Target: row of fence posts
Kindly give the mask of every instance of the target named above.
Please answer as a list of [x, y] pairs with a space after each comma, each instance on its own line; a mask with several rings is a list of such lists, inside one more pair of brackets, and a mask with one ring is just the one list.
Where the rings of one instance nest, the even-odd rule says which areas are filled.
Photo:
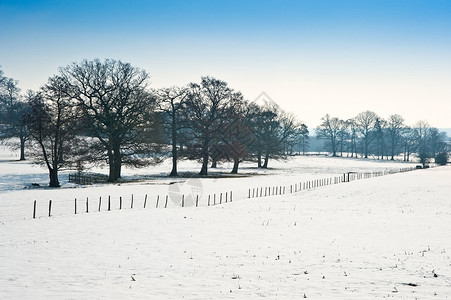
[[[219, 198], [218, 200], [215, 193], [212, 198], [210, 194], [208, 197], [207, 206], [209, 206], [221, 204], [231, 202], [233, 201], [233, 191], [223, 193], [218, 193]], [[78, 206], [79, 202], [76, 197], [74, 200], [74, 212], [75, 214], [79, 213]], [[49, 200], [48, 213], [48, 217], [52, 217], [52, 200]], [[38, 201], [34, 200], [33, 207], [33, 219], [36, 219], [36, 214], [37, 202]], [[85, 212], [89, 214], [89, 197], [87, 197], [85, 204]], [[108, 196], [107, 211], [111, 211], [111, 196]], [[130, 204], [130, 209], [134, 209], [134, 196], [132, 193]], [[143, 202], [143, 208], [145, 209], [147, 205], [148, 196], [146, 193]], [[119, 198], [119, 210], [122, 210], [123, 204], [123, 199], [121, 195]], [[102, 202], [102, 197], [99, 197], [98, 207], [98, 211], [101, 212]], [[181, 207], [185, 207], [185, 195], [183, 194], [181, 198]], [[166, 195], [164, 202], [164, 208], [168, 208], [168, 195]], [[156, 199], [156, 203], [155, 208], [159, 208], [160, 200], [159, 194]], [[199, 195], [196, 195], [195, 203], [195, 207], [199, 207]]]
[[[305, 182], [300, 182], [298, 188], [298, 184], [290, 185], [289, 193], [295, 193], [304, 190], [309, 190], [314, 188], [356, 180], [365, 179], [386, 175], [415, 170], [417, 168], [403, 168], [399, 169], [386, 171], [366, 173], [357, 173], [351, 172], [345, 173], [341, 176], [332, 177], [321, 179], [312, 180]], [[275, 186], [271, 187], [260, 187], [249, 189], [248, 194], [248, 198], [252, 198], [286, 194], [286, 186]], [[232, 190], [230, 193], [226, 192], [223, 200], [223, 193], [219, 193], [219, 199], [216, 198], [216, 194], [210, 195], [208, 195], [207, 206], [215, 205], [230, 202], [232, 202], [233, 198]], [[52, 213], [52, 200], [49, 200], [48, 211], [48, 216], [51, 217]], [[37, 202], [35, 199], [33, 206], [33, 219], [36, 219], [36, 210]], [[108, 202], [107, 211], [111, 211], [111, 197], [108, 195]], [[78, 211], [77, 206], [78, 203], [75, 197], [74, 204], [74, 211], [76, 215]], [[181, 200], [181, 207], [185, 207], [185, 195], [182, 195]], [[89, 198], [86, 198], [86, 213], [89, 213]], [[148, 196], [145, 193], [143, 208], [146, 208]], [[130, 207], [132, 210], [134, 206], [134, 197], [132, 193]], [[119, 210], [121, 210], [123, 205], [122, 197], [119, 197]], [[164, 208], [167, 208], [168, 204], [168, 195], [165, 196]], [[102, 200], [99, 196], [98, 211], [101, 211]], [[160, 198], [158, 194], [156, 201], [156, 208], [159, 208]], [[196, 195], [195, 206], [198, 207], [199, 203], [199, 195]]]
[[278, 195], [283, 195], [287, 192], [291, 193], [295, 193], [304, 190], [308, 190], [313, 189], [319, 187], [342, 183], [363, 179], [367, 179], [386, 175], [404, 172], [415, 170], [417, 168], [404, 168], [392, 170], [367, 173], [359, 173], [351, 172], [345, 173], [341, 176], [332, 177], [320, 179], [312, 180], [304, 182], [296, 183], [289, 186], [289, 191], [285, 190], [287, 186], [258, 187], [254, 188], [248, 190], [248, 198], [254, 198], [271, 196]]

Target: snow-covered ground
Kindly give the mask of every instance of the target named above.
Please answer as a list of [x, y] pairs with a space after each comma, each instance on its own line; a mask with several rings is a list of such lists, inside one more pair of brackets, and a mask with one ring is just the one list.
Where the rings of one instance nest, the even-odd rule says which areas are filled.
[[[308, 180], [338, 176], [346, 172], [384, 171], [413, 165], [395, 162], [319, 157], [297, 157], [284, 162], [272, 162], [268, 171], [257, 170], [252, 164], [243, 164], [242, 173], [254, 176], [202, 179], [195, 178], [173, 179], [153, 177], [141, 182], [91, 186], [80, 188], [66, 182], [68, 174], [62, 174], [62, 189], [31, 188], [33, 182], [45, 185], [47, 181], [45, 170], [0, 157], [0, 299], [244, 299], [248, 298], [295, 299], [305, 297], [313, 299], [372, 299], [376, 298], [419, 299], [446, 299], [451, 296], [451, 166], [395, 174], [316, 188], [284, 195], [247, 199], [248, 189], [253, 187], [291, 185]], [[234, 202], [207, 207], [206, 196], [233, 190]], [[162, 174], [168, 171], [168, 163], [153, 169], [124, 171], [125, 177]], [[201, 195], [201, 206], [178, 207], [180, 194]], [[199, 165], [184, 161], [179, 169], [195, 173]], [[157, 195], [161, 200], [170, 195], [169, 207], [155, 209]], [[105, 200], [109, 194], [114, 201], [112, 211], [106, 211]], [[32, 203], [38, 201], [38, 217], [32, 220]], [[49, 198], [53, 201], [52, 218], [46, 217]], [[74, 215], [74, 198], [80, 199], [78, 215]], [[90, 214], [83, 213], [87, 196], [90, 200]], [[121, 195], [124, 202], [122, 210], [118, 210], [117, 200]], [[99, 196], [103, 199], [101, 212], [97, 212]], [[134, 194], [135, 207], [130, 209], [131, 194]], [[143, 200], [148, 193], [147, 208], [143, 209]], [[230, 170], [225, 164], [218, 172]]]
[[[258, 169], [255, 163], [242, 163], [238, 175], [233, 176], [229, 174], [232, 167], [231, 163], [220, 164], [218, 168], [209, 170], [211, 177], [207, 178], [196, 177], [201, 165], [194, 161], [180, 161], [179, 172], [184, 176], [180, 178], [171, 178], [167, 176], [171, 168], [171, 162], [168, 160], [157, 166], [139, 169], [123, 169], [123, 182], [116, 184], [98, 184], [90, 186], [80, 186], [68, 182], [69, 171], [60, 173], [61, 189], [52, 189], [47, 187], [49, 180], [47, 170], [39, 166], [13, 159], [13, 153], [9, 153], [5, 147], [0, 152], [5, 158], [0, 157], [0, 221], [23, 219], [33, 217], [33, 201], [37, 201], [37, 217], [48, 216], [49, 201], [52, 200], [52, 216], [72, 214], [75, 212], [75, 202], [77, 202], [77, 213], [86, 212], [86, 200], [88, 200], [88, 211], [92, 212], [108, 210], [108, 199], [110, 199], [112, 210], [119, 209], [121, 200], [123, 209], [132, 207], [132, 196], [134, 208], [143, 208], [145, 203], [147, 208], [159, 206], [180, 206], [183, 198], [185, 206], [194, 206], [197, 200], [199, 206], [206, 206], [215, 202], [225, 201], [226, 195], [229, 201], [231, 192], [234, 200], [246, 199], [249, 195], [249, 189], [280, 186], [285, 186], [287, 191], [294, 185], [317, 179], [324, 179], [342, 175], [349, 172], [359, 173], [388, 171], [415, 167], [414, 163], [353, 159], [345, 159], [320, 156], [299, 156], [280, 161], [270, 160], [269, 169]], [[106, 168], [91, 170], [95, 172], [106, 172]]]

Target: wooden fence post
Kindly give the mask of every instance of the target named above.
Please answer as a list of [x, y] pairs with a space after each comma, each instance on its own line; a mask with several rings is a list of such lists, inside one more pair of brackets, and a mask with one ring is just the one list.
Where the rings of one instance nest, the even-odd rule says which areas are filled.
[[90, 212], [89, 211], [89, 207], [88, 198], [87, 196], [86, 203], [86, 213]]
[[181, 203], [183, 208], [184, 206], [184, 194], [182, 194], [182, 202]]
[[134, 200], [133, 193], [131, 196], [131, 209], [133, 209]]
[[49, 215], [47, 216], [51, 217], [51, 210], [52, 204], [52, 200], [49, 200]]
[[[210, 195], [208, 195], [208, 206], [210, 206]], [[249, 190], [250, 192], [250, 189]]]
[[196, 195], [196, 207], [198, 207], [198, 201], [199, 195]]
[[75, 197], [75, 203], [74, 204], [75, 208], [74, 211], [75, 209], [75, 214], [77, 214], [77, 200]]
[[108, 211], [110, 211], [111, 210], [111, 206], [110, 195], [108, 197]]
[[37, 201], [35, 200], [34, 199], [33, 213], [33, 219], [37, 218], [36, 217], [36, 205]]
[[120, 195], [120, 203], [119, 208], [121, 211], [122, 207], [122, 198]]
[[99, 203], [98, 210], [100, 213], [101, 207], [101, 195], [99, 198]]
[[156, 208], [158, 208], [159, 202], [159, 195], [157, 195], [156, 206]]
[[232, 202], [232, 191], [230, 191], [230, 202]]
[[166, 195], [165, 204], [165, 208], [167, 208], [168, 199], [168, 195]]
[[145, 196], [143, 208], [146, 208], [147, 198], [147, 194], [145, 194]]
[[220, 204], [222, 204], [222, 193], [220, 193]]

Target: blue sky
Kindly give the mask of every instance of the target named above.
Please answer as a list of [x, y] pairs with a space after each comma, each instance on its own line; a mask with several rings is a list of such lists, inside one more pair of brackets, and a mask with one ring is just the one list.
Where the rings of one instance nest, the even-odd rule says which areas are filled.
[[198, 82], [203, 75], [215, 76], [228, 82], [232, 88], [242, 91], [247, 99], [252, 100], [264, 91], [286, 110], [294, 113], [310, 127], [315, 127], [326, 113], [342, 118], [350, 118], [367, 109], [372, 110], [384, 117], [396, 113], [403, 115], [409, 124], [425, 119], [435, 127], [451, 127], [450, 109], [451, 86], [451, 1], [427, 0], [422, 1], [378, 0], [345, 1], [335, 0], [271, 0], [211, 1], [78, 0], [40, 1], [0, 0], [0, 64], [6, 75], [19, 80], [22, 90], [36, 89], [61, 67], [82, 59], [113, 58], [129, 62], [149, 72], [153, 88]]

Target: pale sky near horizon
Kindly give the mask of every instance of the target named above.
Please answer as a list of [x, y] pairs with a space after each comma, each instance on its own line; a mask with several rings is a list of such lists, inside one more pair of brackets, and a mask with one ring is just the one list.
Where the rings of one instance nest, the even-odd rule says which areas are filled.
[[152, 87], [157, 88], [199, 82], [201, 76], [214, 76], [227, 82], [233, 89], [241, 91], [248, 100], [253, 100], [264, 91], [285, 110], [293, 113], [313, 131], [325, 114], [344, 119], [350, 118], [365, 110], [372, 110], [384, 118], [392, 114], [401, 114], [409, 125], [424, 119], [435, 127], [451, 129], [451, 0], [368, 0], [364, 1], [318, 0], [244, 0], [204, 1], [88, 0], [0, 0], [0, 65], [6, 76], [19, 80], [21, 90], [37, 89], [62, 67], [81, 59], [108, 58], [119, 59], [146, 70], [151, 76]]

